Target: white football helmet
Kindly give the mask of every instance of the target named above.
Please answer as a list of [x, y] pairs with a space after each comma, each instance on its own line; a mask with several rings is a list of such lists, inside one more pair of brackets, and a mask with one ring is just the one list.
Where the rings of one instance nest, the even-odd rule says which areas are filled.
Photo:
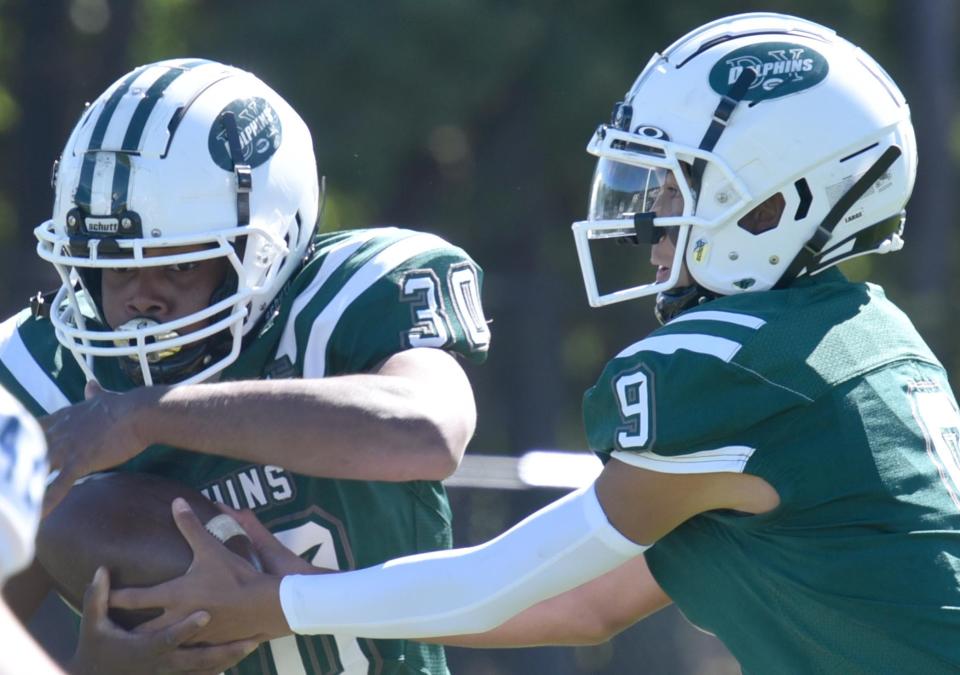
[[[683, 262], [707, 297], [782, 287], [800, 275], [813, 274], [852, 256], [896, 250], [902, 245], [903, 208], [913, 188], [916, 172], [916, 145], [907, 104], [894, 82], [871, 57], [827, 28], [805, 20], [773, 13], [752, 13], [723, 18], [691, 32], [651, 59], [615, 111], [611, 123], [598, 128], [587, 151], [599, 157], [591, 192], [588, 219], [572, 225], [590, 305], [598, 306], [670, 290], [676, 286]], [[665, 228], [675, 228], [676, 251], [669, 277], [605, 293], [598, 287], [590, 241], [614, 238], [657, 242]], [[683, 198], [682, 213], [667, 216], [650, 214], [662, 177], [672, 172]], [[750, 212], [773, 197], [783, 207], [779, 221], [761, 230], [748, 226]]]
[[[52, 218], [35, 229], [39, 256], [55, 265], [63, 283], [49, 311], [58, 338], [74, 355], [91, 378], [93, 357], [119, 357], [128, 371], [147, 385], [157, 382], [193, 382], [207, 379], [237, 359], [244, 336], [252, 329], [305, 256], [318, 219], [319, 186], [311, 136], [305, 123], [284, 99], [254, 75], [230, 66], [202, 59], [177, 59], [141, 66], [118, 80], [87, 108], [69, 138], [54, 171], [55, 200]], [[204, 310], [162, 324], [146, 319], [111, 327], [106, 324], [100, 302], [100, 271], [105, 268], [160, 267], [224, 257], [232, 271]], [[165, 248], [192, 246], [191, 252], [163, 254]], [[202, 323], [202, 329], [180, 334], [184, 327]]]

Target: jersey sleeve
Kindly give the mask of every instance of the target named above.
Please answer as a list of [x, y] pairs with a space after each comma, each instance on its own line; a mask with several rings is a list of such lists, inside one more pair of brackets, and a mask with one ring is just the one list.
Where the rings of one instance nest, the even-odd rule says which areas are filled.
[[[476, 362], [484, 361], [490, 341], [490, 330], [481, 302], [482, 270], [463, 250], [434, 235], [392, 228], [359, 232], [353, 238], [362, 241], [348, 252], [350, 239], [339, 242], [341, 259], [311, 302], [315, 304], [315, 315], [309, 325], [309, 335], [303, 335], [299, 342], [304, 345], [302, 366], [304, 377], [362, 372], [369, 370], [392, 354], [414, 347], [436, 348], [456, 353]], [[335, 253], [329, 253], [325, 260], [333, 260]]]
[[45, 441], [39, 426], [9, 394], [0, 389], [0, 582], [27, 565], [33, 559], [34, 539], [39, 521], [43, 493], [47, 471]]
[[752, 321], [724, 312], [702, 312], [702, 320], [673, 322], [621, 352], [607, 365], [596, 385], [586, 392], [584, 399], [584, 421], [590, 446], [605, 462], [610, 456], [645, 469], [668, 473], [696, 473], [720, 471], [742, 471], [757, 448], [754, 428], [778, 414], [811, 402], [807, 396], [769, 379], [738, 359], [740, 352], [762, 326], [763, 320]]
[[0, 323], [0, 386], [12, 395], [35, 417], [45, 415], [83, 399], [83, 391], [86, 379], [82, 371], [71, 354], [58, 344], [50, 319], [34, 317], [30, 309], [25, 309]]

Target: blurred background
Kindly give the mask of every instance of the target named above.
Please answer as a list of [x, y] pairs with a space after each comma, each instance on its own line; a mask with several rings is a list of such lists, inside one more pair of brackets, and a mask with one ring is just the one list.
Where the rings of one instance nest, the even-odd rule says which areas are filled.
[[[960, 117], [957, 112], [960, 12], [955, 0], [715, 0], [708, 2], [625, 0], [418, 0], [330, 2], [216, 0], [0, 0], [0, 309], [5, 317], [24, 306], [30, 294], [56, 287], [55, 275], [34, 254], [33, 228], [48, 217], [52, 202], [50, 168], [84, 106], [119, 76], [139, 64], [176, 56], [208, 57], [254, 71], [291, 102], [312, 128], [320, 172], [327, 177], [329, 197], [323, 230], [397, 224], [433, 231], [468, 250], [486, 272], [483, 298], [495, 337], [487, 365], [471, 369], [481, 418], [471, 453], [516, 456], [537, 448], [584, 451], [579, 399], [610, 356], [655, 328], [651, 300], [592, 310], [587, 306], [569, 225], [584, 216], [593, 162], [583, 147], [650, 57], [691, 28], [726, 14], [762, 9], [797, 14], [832, 27], [875, 57], [895, 78], [912, 104], [921, 160], [906, 232], [907, 247], [896, 256], [861, 258], [845, 269], [852, 277], [877, 279], [911, 316], [955, 378], [960, 382], [957, 251], [953, 220], [957, 212]], [[672, 608], [629, 630], [610, 643], [593, 648], [496, 651], [449, 650], [453, 673], [472, 675], [527, 673], [737, 673], [737, 666], [717, 641], [695, 630]], [[459, 545], [483, 541], [563, 492], [549, 488], [509, 489], [452, 486]]]

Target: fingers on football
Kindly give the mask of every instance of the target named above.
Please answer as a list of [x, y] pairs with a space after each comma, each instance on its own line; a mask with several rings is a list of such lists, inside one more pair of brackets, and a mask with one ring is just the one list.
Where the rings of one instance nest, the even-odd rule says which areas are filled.
[[143, 623], [134, 630], [139, 633], [147, 634], [155, 632], [155, 639], [159, 646], [165, 650], [178, 647], [189, 641], [199, 633], [210, 621], [210, 614], [204, 611], [198, 611], [171, 625], [156, 631], [150, 627], [163, 618], [163, 617]]
[[110, 592], [109, 581], [109, 575], [105, 567], [99, 567], [96, 572], [91, 582], [85, 591], [83, 601], [83, 617], [84, 623], [92, 622], [96, 624], [106, 620], [108, 608], [108, 600]]
[[174, 672], [215, 675], [224, 671], [242, 659], [255, 649], [258, 642], [249, 640], [206, 646], [188, 646], [189, 642], [200, 634], [210, 621], [210, 614], [204, 611], [198, 611], [171, 625], [157, 629], [152, 628], [166, 621], [163, 616], [140, 625], [134, 630], [146, 640], [148, 650], [160, 655], [164, 663]]
[[248, 509], [242, 511], [222, 502], [214, 502], [214, 506], [222, 513], [235, 517], [240, 513], [250, 510]]
[[114, 608], [125, 609], [155, 609], [167, 606], [171, 597], [175, 597], [178, 579], [174, 579], [151, 587], [116, 589], [109, 594], [109, 605]]
[[177, 526], [195, 554], [215, 545], [219, 546], [220, 542], [206, 530], [185, 500], [177, 497], [172, 504], [172, 513]]
[[[167, 611], [163, 611], [160, 615], [136, 625], [131, 632], [144, 636], [161, 646], [165, 645], [169, 647], [177, 646], [195, 636], [209, 621], [209, 614], [203, 610], [198, 610], [185, 617], [178, 617]], [[111, 600], [111, 606], [120, 607], [113, 603], [113, 594]]]
[[230, 514], [241, 526], [258, 549], [275, 545], [283, 546], [259, 520], [251, 510], [247, 509], [242, 511], [236, 510]]

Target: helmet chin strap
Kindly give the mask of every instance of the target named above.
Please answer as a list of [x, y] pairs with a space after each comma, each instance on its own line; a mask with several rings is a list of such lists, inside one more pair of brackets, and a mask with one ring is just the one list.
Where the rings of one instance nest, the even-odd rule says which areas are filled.
[[674, 288], [657, 294], [654, 311], [658, 322], [662, 325], [667, 323], [683, 312], [720, 296], [696, 284], [692, 285], [680, 288]]
[[221, 123], [225, 130], [235, 174], [237, 189], [237, 214], [238, 226], [248, 225], [250, 221], [250, 194], [253, 188], [251, 165], [242, 162], [242, 149], [236, 117], [232, 111], [225, 111], [220, 118]]
[[[777, 283], [775, 288], [780, 289], [790, 285], [804, 270], [808, 275], [816, 270], [827, 243], [831, 239], [833, 231], [840, 221], [849, 210], [891, 166], [902, 154], [901, 148], [891, 144], [874, 163], [841, 197], [834, 205], [817, 228], [812, 236], [803, 246]], [[890, 218], [873, 225], [872, 228], [890, 226]]]
[[[200, 370], [201, 367], [212, 360], [209, 338], [194, 345], [182, 348], [175, 354], [148, 364], [153, 384], [174, 384]], [[127, 376], [138, 386], [143, 386], [144, 380], [139, 359], [129, 358], [119, 358], [119, 364], [122, 372]]]
[[[230, 349], [230, 330], [226, 329], [214, 335], [191, 344], [176, 348], [167, 354], [158, 353], [153, 361], [148, 360], [148, 366], [153, 384], [174, 384], [197, 372], [215, 359], [224, 355]], [[121, 371], [138, 386], [145, 384], [139, 356], [133, 356], [118, 358]], [[156, 325], [157, 321], [144, 317], [131, 320], [118, 328], [122, 330], [128, 326], [132, 329], [140, 328], [146, 325]], [[159, 336], [165, 339], [172, 339], [179, 336], [175, 331]]]
[[[750, 67], [743, 69], [737, 79], [730, 87], [726, 95], [722, 97], [713, 114], [711, 122], [700, 143], [699, 149], [709, 152], [713, 150], [726, 127], [734, 111], [746, 94], [756, 75]], [[690, 184], [694, 191], [699, 193], [700, 185], [706, 166], [706, 161], [699, 157], [694, 160], [690, 174]]]

